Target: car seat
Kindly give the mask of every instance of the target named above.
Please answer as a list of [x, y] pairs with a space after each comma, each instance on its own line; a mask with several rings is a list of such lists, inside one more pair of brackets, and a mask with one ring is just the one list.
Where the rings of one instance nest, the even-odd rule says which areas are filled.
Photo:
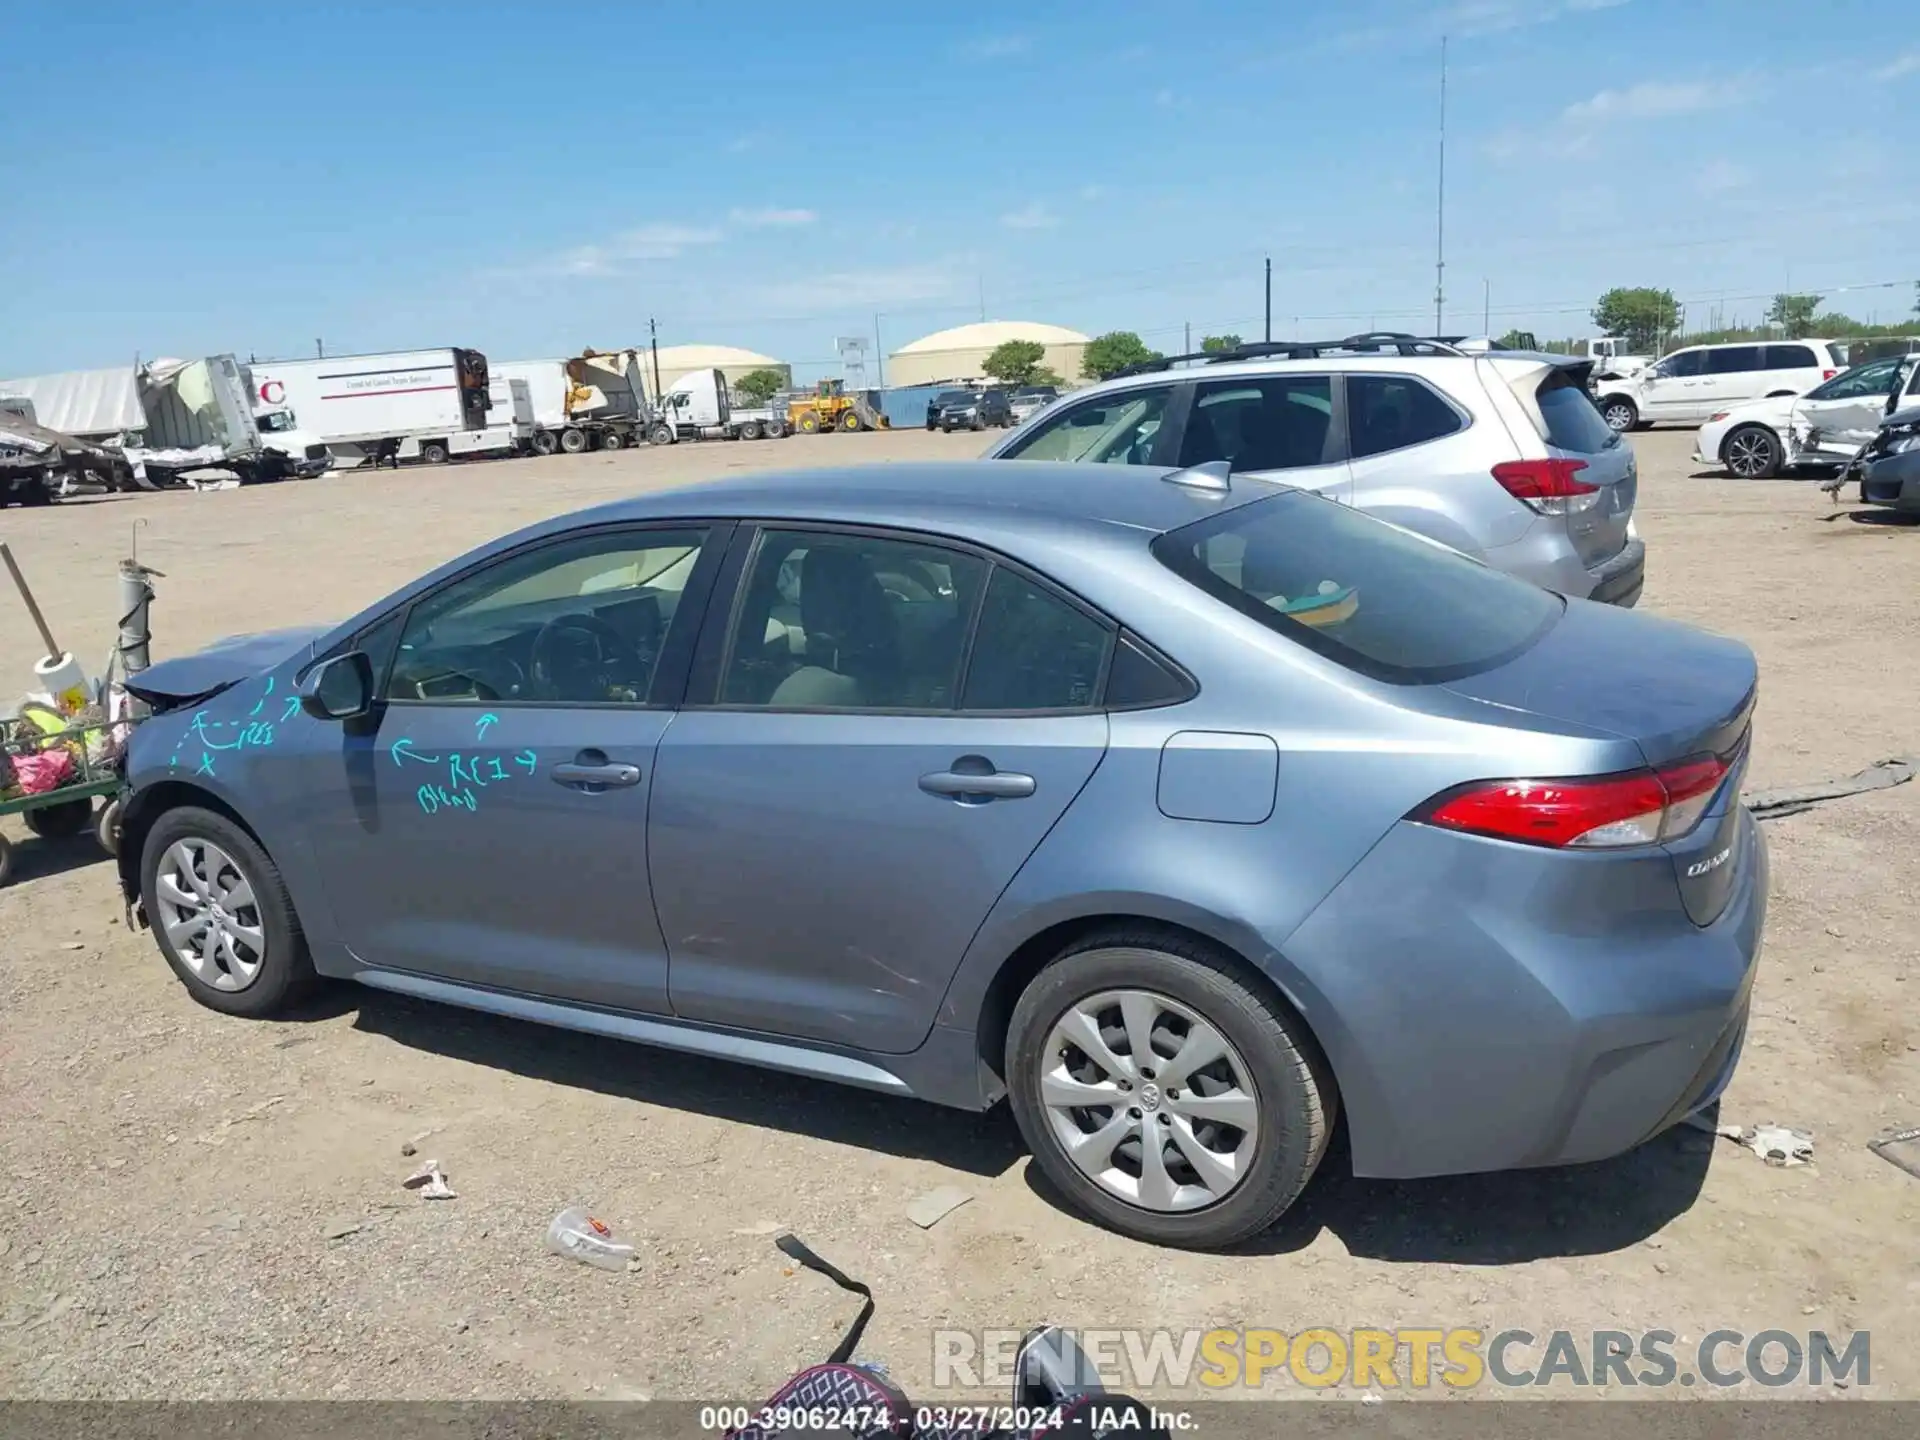
[[799, 607], [805, 636], [806, 663], [777, 686], [769, 702], [776, 707], [863, 708], [896, 704], [900, 670], [897, 626], [890, 603], [866, 555], [853, 548], [829, 543], [812, 546], [801, 563]]

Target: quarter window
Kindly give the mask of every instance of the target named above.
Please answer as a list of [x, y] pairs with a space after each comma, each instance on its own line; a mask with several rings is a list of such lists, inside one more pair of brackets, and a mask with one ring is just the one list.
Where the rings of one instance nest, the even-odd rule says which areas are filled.
[[1047, 461], [1140, 464], [1152, 463], [1154, 444], [1160, 432], [1172, 387], [1154, 387], [1116, 391], [1083, 402], [1055, 417], [1006, 452], [1002, 458]]
[[1465, 423], [1459, 413], [1424, 383], [1403, 376], [1349, 375], [1347, 379], [1347, 401], [1352, 456], [1361, 458], [1435, 440], [1459, 431]]
[[1776, 370], [1811, 369], [1821, 368], [1820, 363], [1812, 349], [1805, 345], [1789, 345], [1775, 344], [1767, 346], [1766, 368]]
[[1184, 467], [1226, 459], [1237, 472], [1311, 467], [1327, 461], [1332, 411], [1332, 382], [1327, 375], [1287, 375], [1243, 381], [1222, 381], [1201, 384], [1186, 424], [1178, 463]]
[[526, 701], [566, 704], [645, 703], [661, 647], [705, 539], [705, 531], [677, 528], [648, 531], [625, 529], [586, 534], [508, 557], [450, 585], [412, 607], [395, 652], [386, 694], [392, 700], [445, 704]]

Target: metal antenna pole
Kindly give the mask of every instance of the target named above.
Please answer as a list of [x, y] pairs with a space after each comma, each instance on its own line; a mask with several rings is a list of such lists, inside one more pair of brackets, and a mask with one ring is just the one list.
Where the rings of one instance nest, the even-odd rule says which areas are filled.
[[1444, 281], [1444, 216], [1446, 129], [1446, 64], [1447, 38], [1443, 35], [1441, 43], [1439, 153], [1436, 217], [1436, 280], [1434, 332], [1437, 337], [1443, 329]]
[[1272, 339], [1272, 327], [1271, 260], [1270, 256], [1265, 259], [1265, 320], [1264, 339], [1269, 343]]

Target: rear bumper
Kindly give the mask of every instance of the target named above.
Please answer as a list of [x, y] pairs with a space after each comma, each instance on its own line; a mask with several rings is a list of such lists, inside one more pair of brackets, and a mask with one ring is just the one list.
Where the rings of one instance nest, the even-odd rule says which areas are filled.
[[1639, 537], [1630, 537], [1620, 552], [1589, 572], [1594, 585], [1587, 598], [1593, 601], [1630, 607], [1636, 603], [1644, 588], [1645, 544]]
[[1356, 1175], [1410, 1178], [1596, 1161], [1626, 1152], [1718, 1098], [1738, 1064], [1764, 922], [1768, 869], [1764, 840], [1750, 814], [1741, 813], [1742, 870], [1724, 910], [1710, 926], [1693, 926], [1680, 904], [1672, 857], [1660, 850], [1632, 859], [1576, 856], [1451, 835], [1409, 823], [1398, 826], [1281, 948], [1319, 990], [1301, 1004], [1335, 1071], [1348, 1119]]

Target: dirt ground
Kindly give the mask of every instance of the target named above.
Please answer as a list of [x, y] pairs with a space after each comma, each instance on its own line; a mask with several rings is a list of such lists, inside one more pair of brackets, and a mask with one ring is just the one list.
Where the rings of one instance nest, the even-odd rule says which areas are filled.
[[[787, 1226], [875, 1288], [880, 1308], [863, 1347], [913, 1393], [929, 1388], [933, 1327], [1134, 1326], [1658, 1328], [1695, 1341], [1712, 1329], [1872, 1330], [1872, 1396], [1920, 1397], [1920, 1184], [1865, 1149], [1883, 1127], [1920, 1124], [1919, 783], [1769, 823], [1774, 887], [1750, 1041], [1722, 1118], [1811, 1129], [1815, 1164], [1775, 1170], [1729, 1143], [1681, 1129], [1615, 1162], [1576, 1169], [1420, 1183], [1355, 1182], [1333, 1160], [1279, 1230], [1237, 1256], [1176, 1254], [1116, 1238], [1061, 1212], [1036, 1188], [1006, 1109], [981, 1117], [342, 988], [286, 1024], [228, 1019], [194, 1005], [146, 938], [123, 929], [111, 868], [87, 842], [51, 846], [24, 836], [0, 913], [0, 1395], [15, 1397], [689, 1397], [763, 1389], [828, 1350], [857, 1303], [775, 1253], [769, 1235]], [[645, 488], [748, 468], [966, 456], [979, 438], [908, 432], [463, 465], [216, 493], [122, 497], [0, 517], [60, 639], [96, 665], [111, 645], [116, 563], [137, 533], [140, 558], [164, 573], [153, 615], [157, 658], [239, 631], [341, 617], [423, 570], [521, 522]], [[1740, 637], [1759, 652], [1763, 689], [1751, 786], [1823, 780], [1920, 747], [1920, 528], [1836, 519], [1812, 484], [1696, 476], [1688, 432], [1641, 434], [1640, 529], [1650, 548], [1645, 608]], [[641, 1244], [634, 1273], [593, 1272], [544, 1253], [548, 1218], [578, 1200]], [[402, 1143], [426, 1131], [460, 1198], [428, 1204], [403, 1191]], [[41, 647], [12, 593], [0, 592], [0, 673], [22, 683]], [[940, 1184], [964, 1187], [973, 1200], [927, 1232], [907, 1221], [906, 1204]]]

